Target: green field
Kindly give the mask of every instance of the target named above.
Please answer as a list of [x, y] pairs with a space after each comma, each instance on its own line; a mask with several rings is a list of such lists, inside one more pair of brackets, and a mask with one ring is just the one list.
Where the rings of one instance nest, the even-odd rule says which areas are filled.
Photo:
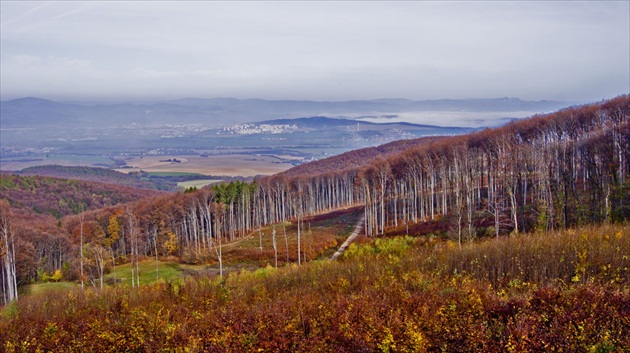
[[[156, 262], [153, 260], [147, 260], [139, 262], [140, 284], [143, 285], [155, 282], [158, 280], [170, 280], [182, 276], [182, 270], [179, 263], [158, 261], [158, 266], [157, 277], [156, 274]], [[120, 265], [111, 270], [108, 275], [104, 276], [105, 280], [109, 282], [114, 280], [114, 275], [118, 284], [128, 285], [131, 286], [131, 275], [132, 267], [130, 263]]]
[[[158, 276], [156, 276], [156, 262], [153, 260], [144, 260], [139, 263], [140, 275], [140, 284], [144, 285], [153, 283], [159, 280], [169, 281], [183, 276], [184, 271], [194, 272], [199, 270], [197, 266], [183, 265], [178, 263], [161, 261], [158, 262]], [[58, 291], [64, 292], [70, 289], [80, 288], [80, 283], [76, 282], [63, 282], [58, 282], [38, 283], [26, 285], [20, 288], [20, 295], [25, 296], [40, 295]], [[131, 264], [127, 263], [122, 265], [117, 266], [104, 276], [105, 283], [112, 283], [115, 275], [117, 284], [131, 286]], [[93, 287], [92, 282], [85, 282], [85, 287]], [[98, 287], [100, 284], [97, 278], [95, 285]]]
[[177, 184], [178, 188], [182, 188], [185, 189], [193, 187], [200, 188], [204, 187], [204, 186], [212, 184], [221, 182], [223, 180], [217, 179], [203, 179], [199, 180], [193, 180], [182, 182], [178, 182]]
[[25, 286], [20, 289], [22, 295], [37, 295], [55, 291], [60, 291], [79, 287], [80, 284], [72, 282], [51, 282], [47, 283], [40, 283], [30, 284]]

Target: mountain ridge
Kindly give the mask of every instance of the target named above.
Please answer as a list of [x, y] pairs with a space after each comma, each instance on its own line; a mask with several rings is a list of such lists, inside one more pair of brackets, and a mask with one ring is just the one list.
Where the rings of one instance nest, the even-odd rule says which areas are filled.
[[[333, 118], [322, 116], [315, 116], [313, 117], [306, 117], [282, 119], [276, 119], [257, 122], [257, 124], [267, 124], [271, 125], [286, 124], [300, 124], [299, 127], [311, 126], [321, 124], [329, 124], [335, 126], [350, 126], [359, 124], [366, 126], [380, 126], [384, 127], [394, 125], [402, 125], [411, 127], [426, 128], [445, 128], [439, 125], [419, 124], [407, 122], [373, 122], [354, 119], [340, 118]], [[463, 127], [448, 127], [448, 129], [463, 129]]]
[[5, 127], [23, 127], [30, 124], [39, 125], [47, 121], [41, 116], [56, 117], [56, 123], [63, 123], [73, 124], [90, 120], [105, 120], [114, 123], [156, 121], [174, 123], [195, 123], [212, 121], [253, 122], [302, 116], [311, 116], [324, 115], [332, 117], [348, 117], [366, 115], [379, 115], [379, 113], [396, 113], [429, 111], [510, 112], [530, 111], [534, 113], [555, 110], [567, 106], [568, 102], [552, 101], [528, 101], [517, 98], [446, 99], [438, 100], [412, 100], [401, 98], [385, 98], [369, 100], [330, 101], [248, 99], [226, 98], [188, 98], [148, 102], [75, 102], [55, 101], [37, 97], [24, 97], [0, 102], [0, 117]]

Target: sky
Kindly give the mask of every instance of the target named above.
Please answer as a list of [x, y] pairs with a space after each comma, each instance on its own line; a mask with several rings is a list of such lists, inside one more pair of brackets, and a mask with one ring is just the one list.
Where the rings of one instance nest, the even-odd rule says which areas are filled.
[[86, 100], [90, 101], [178, 99], [186, 97], [209, 98], [220, 97], [336, 101], [379, 98], [442, 99], [517, 97], [527, 100], [558, 100], [576, 102], [592, 102], [630, 93], [630, 1], [386, 1], [176, 1], [67, 1], [2, 1], [0, 5], [0, 100], [31, 96], [59, 100]]

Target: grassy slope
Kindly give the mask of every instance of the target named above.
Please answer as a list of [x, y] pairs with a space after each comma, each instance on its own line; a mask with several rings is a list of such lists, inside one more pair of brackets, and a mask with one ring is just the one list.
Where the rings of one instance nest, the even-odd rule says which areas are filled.
[[21, 297], [32, 295], [42, 295], [51, 292], [58, 292], [76, 288], [81, 285], [71, 282], [51, 282], [47, 283], [40, 283], [30, 284], [19, 288], [20, 292]]
[[[297, 262], [297, 223], [288, 222], [283, 225], [278, 224], [261, 228], [262, 238], [258, 231], [251, 232], [248, 236], [223, 244], [223, 265], [225, 274], [245, 269], [252, 270], [268, 266], [275, 266], [275, 257], [272, 234], [274, 227], [276, 231], [276, 243], [278, 255], [278, 266], [282, 266], [288, 263]], [[301, 240], [302, 261], [311, 261], [315, 259], [328, 258], [346, 238], [360, 217], [361, 211], [357, 209], [347, 209], [327, 214], [307, 218], [303, 220]], [[160, 280], [171, 281], [189, 275], [205, 275], [216, 276], [219, 272], [218, 261], [215, 254], [211, 252], [204, 257], [200, 257], [202, 262], [196, 261], [187, 263], [159, 260], [156, 277], [156, 260], [150, 257], [139, 262], [140, 280], [141, 285], [150, 284]], [[131, 286], [131, 263], [126, 263], [110, 269], [109, 273], [104, 276], [104, 284], [113, 285], [115, 277], [117, 285]], [[76, 287], [78, 283], [62, 282], [41, 283], [25, 286], [22, 290], [23, 296]], [[88, 282], [87, 286], [100, 286], [98, 279], [95, 284]], [[284, 235], [286, 231], [286, 243]], [[262, 239], [262, 251], [260, 247]]]
[[[140, 282], [141, 285], [149, 284], [161, 280], [170, 281], [181, 276], [183, 271], [182, 270], [179, 263], [158, 261], [157, 267], [155, 260], [146, 260], [139, 262]], [[113, 283], [114, 276], [116, 279], [116, 283], [131, 286], [131, 273], [132, 267], [130, 263], [117, 266], [108, 274], [103, 278], [109, 283]]]

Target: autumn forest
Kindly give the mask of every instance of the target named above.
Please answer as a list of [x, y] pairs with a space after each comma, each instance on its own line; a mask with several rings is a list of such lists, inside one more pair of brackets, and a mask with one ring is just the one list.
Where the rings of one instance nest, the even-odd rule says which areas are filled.
[[[459, 136], [425, 137], [351, 152], [293, 168], [280, 174], [173, 193], [92, 181], [0, 173], [0, 222], [1, 288], [0, 342], [4, 351], [100, 351], [287, 352], [560, 351], [623, 352], [630, 347], [630, 98], [624, 95], [607, 101], [574, 107]], [[71, 282], [73, 287], [37, 295], [24, 291], [28, 284]], [[336, 261], [329, 258], [356, 226], [360, 236]], [[170, 278], [165, 274], [170, 265], [186, 269], [187, 275]], [[151, 266], [151, 281], [146, 280], [147, 266]]]

